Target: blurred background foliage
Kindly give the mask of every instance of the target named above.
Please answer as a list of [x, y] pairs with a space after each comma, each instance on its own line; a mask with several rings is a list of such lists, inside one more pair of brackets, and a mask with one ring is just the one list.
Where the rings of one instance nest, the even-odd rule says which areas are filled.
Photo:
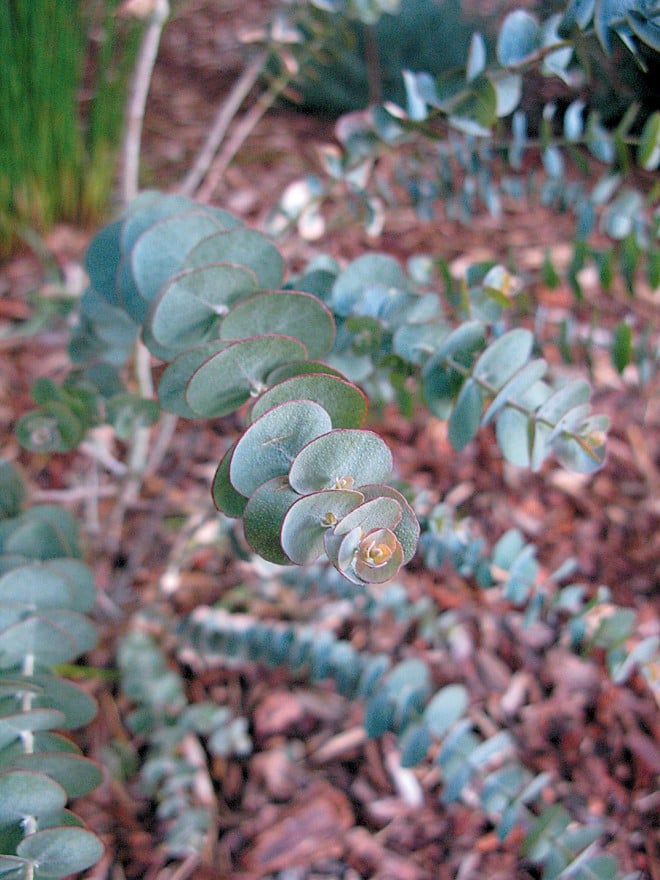
[[[507, 12], [515, 8], [525, 8], [543, 20], [553, 14], [565, 11], [566, 3], [561, 0], [491, 0], [483, 4], [470, 0], [401, 0], [398, 12], [381, 14], [376, 23], [366, 23], [355, 16], [337, 11], [333, 3], [298, 2], [302, 30], [318, 45], [312, 60], [303, 66], [286, 95], [292, 102], [313, 112], [333, 117], [387, 100], [405, 106], [402, 71], [427, 72], [436, 76], [464, 65], [474, 30], [484, 34], [489, 56], [493, 55], [498, 28]], [[543, 105], [550, 100], [568, 103], [577, 97], [585, 98], [590, 108], [599, 111], [606, 126], [616, 125], [633, 101], [641, 103], [642, 109], [636, 121], [638, 131], [650, 113], [658, 107], [658, 53], [643, 45], [640, 50], [641, 65], [621, 44], [616, 46], [611, 57], [606, 57], [595, 40], [584, 39], [580, 59], [590, 73], [578, 94], [560, 83], [531, 73], [527, 79], [523, 104], [531, 123], [540, 121]]]
[[134, 20], [117, 15], [118, 0], [38, 0], [7, 0], [0, 5], [0, 213], [0, 255], [9, 251], [24, 228], [45, 231], [53, 223], [64, 219], [92, 225], [105, 215], [114, 181], [118, 146], [122, 130], [127, 81], [137, 53], [140, 27]]

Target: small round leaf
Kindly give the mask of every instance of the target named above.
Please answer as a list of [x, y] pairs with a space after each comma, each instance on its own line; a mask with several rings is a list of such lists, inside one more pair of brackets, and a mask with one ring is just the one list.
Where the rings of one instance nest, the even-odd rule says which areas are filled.
[[315, 359], [324, 355], [331, 349], [335, 334], [334, 320], [329, 310], [315, 297], [310, 294], [290, 291], [271, 291], [260, 294], [236, 304], [224, 320], [221, 327], [221, 337], [228, 339], [243, 339], [264, 334], [280, 334], [299, 339], [305, 346], [309, 357]]
[[97, 862], [103, 854], [104, 848], [99, 838], [91, 832], [74, 826], [60, 826], [35, 832], [25, 837], [17, 847], [17, 855], [37, 863], [36, 880], [56, 880], [84, 870]]
[[303, 399], [315, 401], [327, 411], [331, 419], [331, 427], [336, 428], [360, 428], [366, 419], [367, 399], [363, 392], [350, 382], [340, 378], [318, 372], [308, 375], [297, 376], [281, 381], [267, 389], [255, 402], [251, 410], [251, 419], [257, 418], [270, 408], [286, 401], [297, 399]]
[[229, 464], [229, 475], [232, 486], [241, 494], [249, 498], [259, 485], [274, 477], [288, 474], [292, 462], [306, 443], [324, 433], [331, 427], [330, 416], [320, 405], [306, 400], [295, 400], [273, 407], [251, 425], [237, 443]]
[[358, 488], [363, 484], [382, 482], [392, 471], [392, 457], [387, 445], [378, 435], [368, 431], [348, 429], [337, 429], [318, 437], [303, 447], [292, 464], [289, 478], [292, 488], [302, 494], [333, 488]]
[[280, 537], [283, 520], [289, 508], [300, 497], [289, 488], [287, 477], [275, 477], [262, 485], [253, 493], [244, 511], [243, 520], [245, 536], [252, 549], [266, 560], [277, 564], [288, 565], [290, 561], [282, 548]]
[[330, 529], [348, 513], [359, 505], [363, 499], [362, 493], [348, 490], [326, 490], [299, 497], [288, 510], [282, 524], [281, 539], [282, 547], [291, 561], [300, 565], [312, 562], [323, 552], [323, 539], [326, 531]]
[[267, 375], [277, 366], [288, 361], [305, 358], [307, 354], [305, 346], [296, 339], [286, 336], [268, 334], [231, 343], [216, 354], [208, 358], [196, 371], [188, 383], [185, 395], [186, 404], [196, 415], [208, 418], [224, 416], [236, 410], [250, 398], [263, 390]]
[[67, 800], [67, 796], [62, 786], [46, 775], [31, 771], [11, 768], [0, 772], [0, 826], [19, 821], [28, 815], [37, 816], [53, 812], [64, 807]]

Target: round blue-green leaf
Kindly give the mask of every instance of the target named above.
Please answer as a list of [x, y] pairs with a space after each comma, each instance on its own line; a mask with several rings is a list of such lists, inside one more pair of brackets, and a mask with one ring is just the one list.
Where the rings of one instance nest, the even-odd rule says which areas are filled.
[[561, 417], [574, 408], [589, 401], [590, 393], [590, 386], [586, 380], [577, 379], [568, 383], [552, 393], [550, 397], [538, 408], [535, 414], [536, 420], [555, 425]]
[[402, 767], [414, 767], [426, 758], [432, 742], [431, 734], [427, 726], [424, 722], [420, 722], [407, 727], [401, 739], [400, 744], [401, 754], [400, 763]]
[[297, 376], [281, 381], [267, 389], [253, 404], [250, 414], [251, 419], [257, 418], [272, 406], [291, 400], [311, 400], [321, 405], [328, 413], [331, 419], [331, 428], [360, 428], [365, 422], [367, 410], [367, 398], [361, 390], [346, 380], [319, 372], [307, 375]]
[[572, 102], [565, 111], [563, 125], [565, 138], [569, 141], [574, 142], [578, 141], [582, 137], [584, 129], [583, 111], [586, 105], [585, 100], [577, 99]]
[[[529, 467], [531, 462], [530, 418], [526, 414], [511, 407], [505, 407], [501, 412], [496, 424], [496, 435], [499, 446], [505, 458], [510, 462], [520, 467]], [[523, 406], [533, 409], [541, 405], [551, 395], [551, 390], [545, 382], [538, 380], [518, 399]]]
[[231, 263], [246, 267], [255, 273], [259, 287], [275, 289], [281, 285], [284, 272], [284, 261], [276, 247], [262, 234], [255, 230], [240, 227], [215, 233], [201, 241], [190, 250], [185, 259], [185, 266], [198, 266], [209, 263]]
[[434, 695], [425, 708], [423, 715], [424, 721], [433, 736], [440, 738], [444, 736], [447, 731], [464, 713], [468, 704], [468, 692], [462, 685], [454, 684], [443, 688]]
[[37, 868], [34, 876], [36, 880], [56, 880], [84, 870], [99, 861], [105, 849], [99, 838], [88, 830], [71, 826], [61, 826], [38, 831], [29, 835], [23, 839], [17, 848], [17, 855], [37, 863]]
[[604, 463], [606, 451], [606, 433], [608, 425], [608, 419], [604, 416], [593, 416], [584, 422], [579, 431], [574, 437], [561, 433], [552, 443], [552, 449], [558, 460], [564, 467], [579, 473], [591, 473], [600, 468]]
[[447, 358], [451, 358], [465, 365], [469, 363], [474, 353], [484, 344], [485, 328], [481, 321], [466, 321], [442, 339], [435, 353], [428, 359], [422, 371], [422, 386], [424, 397], [431, 412], [439, 418], [447, 418], [451, 410], [452, 401], [463, 381], [462, 375], [447, 364]]
[[30, 451], [39, 453], [66, 452], [76, 447], [84, 437], [86, 428], [66, 404], [56, 401], [51, 401], [21, 417], [16, 427], [16, 435], [21, 445]]
[[387, 485], [378, 484], [360, 486], [359, 490], [364, 496], [365, 500], [382, 497], [386, 497], [396, 500], [401, 510], [401, 519], [393, 528], [393, 532], [401, 544], [403, 553], [403, 564], [408, 563], [416, 551], [420, 532], [419, 523], [412, 508], [403, 495], [395, 489]]
[[[60, 734], [49, 731], [36, 731], [33, 736], [33, 752], [63, 752], [80, 755], [81, 751], [71, 740]], [[14, 766], [16, 759], [26, 753], [22, 742], [15, 741], [0, 751], [0, 767], [9, 767]]]
[[214, 218], [204, 211], [192, 210], [179, 214], [172, 215], [152, 225], [139, 236], [130, 254], [130, 269], [138, 294], [138, 298], [127, 301], [123, 289], [124, 303], [132, 317], [140, 323], [144, 320], [149, 302], [153, 299], [161, 286], [166, 280], [181, 269], [185, 256], [194, 244], [218, 229], [219, 225]]
[[355, 528], [359, 528], [364, 533], [382, 528], [393, 529], [401, 521], [402, 511], [400, 506], [394, 498], [383, 496], [376, 496], [351, 509], [347, 514], [342, 517], [335, 527], [335, 532], [338, 536], [347, 534]]
[[236, 444], [232, 444], [223, 457], [216, 470], [212, 484], [212, 497], [215, 507], [227, 516], [236, 518], [242, 516], [248, 500], [245, 496], [236, 491], [229, 480], [229, 464]]
[[221, 324], [221, 337], [229, 339], [242, 339], [267, 334], [280, 334], [299, 339], [305, 346], [309, 357], [315, 359], [324, 356], [330, 349], [334, 340], [335, 330], [334, 320], [329, 310], [315, 297], [310, 294], [290, 291], [269, 291], [237, 303]]
[[63, 809], [68, 797], [62, 786], [46, 775], [31, 771], [12, 768], [0, 771], [0, 826], [22, 820], [27, 815], [37, 816]]
[[482, 422], [485, 427], [502, 409], [511, 400], [515, 401], [520, 397], [539, 380], [544, 376], [547, 370], [547, 362], [543, 359], [537, 359], [522, 366], [500, 390], [489, 405], [484, 415]]
[[97, 632], [95, 626], [85, 615], [64, 608], [51, 608], [44, 612], [49, 622], [62, 630], [74, 643], [76, 647], [76, 656], [86, 653], [94, 648], [97, 643]]
[[158, 398], [163, 409], [189, 419], [193, 419], [199, 417], [188, 405], [185, 400], [185, 390], [190, 379], [197, 369], [212, 356], [228, 346], [226, 342], [215, 341], [206, 343], [178, 355], [168, 366], [160, 378], [158, 389]]
[[8, 744], [21, 737], [22, 733], [27, 731], [48, 730], [63, 726], [64, 714], [54, 709], [33, 708], [29, 710], [0, 715], [0, 749], [5, 748]]
[[393, 338], [393, 346], [394, 352], [407, 361], [421, 365], [433, 355], [440, 341], [449, 334], [450, 326], [439, 320], [418, 324], [404, 324], [395, 331]]
[[92, 610], [96, 601], [96, 589], [92, 572], [89, 566], [79, 560], [66, 558], [48, 559], [43, 565], [48, 571], [53, 572], [65, 579], [71, 598], [70, 608], [84, 614]]
[[586, 29], [593, 15], [596, 0], [570, 0], [560, 23], [559, 28], [561, 34], [568, 36], [573, 25], [577, 24], [581, 30]]
[[41, 688], [33, 682], [31, 678], [29, 680], [21, 677], [16, 671], [9, 674], [2, 672], [0, 675], [0, 699], [6, 697], [11, 697], [18, 701], [26, 694], [36, 695], [41, 692]]
[[268, 374], [267, 383], [269, 386], [292, 377], [314, 373], [323, 373], [346, 380], [346, 378], [343, 373], [322, 361], [308, 360], [288, 362], [276, 368]]
[[0, 605], [0, 632], [6, 628], [9, 627], [23, 619], [27, 615], [26, 606], [19, 603], [11, 603], [5, 602]]
[[501, 389], [509, 380], [527, 361], [531, 353], [534, 341], [534, 337], [530, 330], [522, 328], [517, 328], [505, 333], [487, 347], [477, 360], [473, 370], [473, 376], [485, 382], [497, 390]]
[[404, 272], [397, 260], [385, 254], [366, 254], [351, 262], [335, 281], [332, 292], [333, 308], [338, 315], [346, 316], [352, 313], [359, 302], [368, 291], [375, 288], [395, 295], [409, 286]]
[[526, 59], [540, 47], [540, 31], [537, 19], [528, 12], [518, 9], [509, 13], [501, 26], [497, 41], [496, 50], [497, 59], [503, 67], [515, 67]]
[[291, 466], [289, 477], [292, 488], [302, 494], [333, 488], [358, 488], [363, 484], [383, 482], [390, 475], [392, 468], [392, 456], [385, 442], [376, 433], [354, 429], [337, 429], [318, 437], [303, 447]]
[[185, 269], [167, 280], [151, 302], [146, 321], [153, 339], [162, 346], [176, 351], [206, 342], [218, 336], [221, 320], [235, 302], [256, 292], [258, 288], [255, 274], [249, 268], [225, 263], [217, 263]]
[[45, 774], [53, 779], [63, 787], [69, 798], [79, 797], [95, 789], [102, 781], [102, 774], [97, 764], [82, 756], [67, 752], [58, 751], [54, 752], [36, 752], [15, 757], [14, 765], [19, 768]]
[[85, 256], [85, 268], [89, 277], [91, 286], [108, 302], [115, 307], [120, 305], [117, 293], [118, 269], [121, 253], [120, 239], [123, 222], [119, 220], [110, 224], [98, 232], [90, 243]]
[[[79, 558], [81, 554], [78, 537], [78, 526], [76, 521], [70, 513], [58, 506], [52, 505], [37, 505], [32, 507], [21, 516], [21, 531], [24, 526], [35, 524], [46, 525], [52, 529], [53, 537], [47, 536], [45, 532], [33, 535], [20, 542], [23, 550], [17, 550], [16, 532], [12, 535], [11, 540], [7, 542], [5, 548], [6, 552], [20, 552], [27, 556], [37, 559], [66, 556]], [[35, 543], [29, 544], [30, 539]]]
[[472, 35], [468, 53], [466, 68], [466, 78], [469, 83], [482, 73], [486, 67], [487, 53], [486, 44], [483, 35], [476, 30]]
[[195, 372], [187, 385], [185, 397], [187, 405], [199, 416], [210, 418], [227, 415], [242, 406], [250, 397], [263, 391], [266, 377], [277, 366], [288, 361], [305, 358], [307, 354], [305, 346], [298, 340], [287, 336], [275, 335], [264, 335], [234, 342], [206, 360]]
[[45, 673], [37, 673], [29, 679], [41, 688], [41, 692], [32, 701], [33, 707], [51, 707], [59, 711], [63, 716], [62, 721], [57, 725], [62, 729], [74, 729], [87, 724], [95, 717], [97, 709], [96, 701], [80, 687], [73, 683], [58, 676]]
[[67, 579], [37, 562], [28, 565], [12, 569], [0, 578], [0, 603], [9, 602], [21, 603], [33, 609], [42, 608], [73, 607], [73, 597]]
[[282, 524], [287, 511], [299, 496], [290, 489], [286, 476], [274, 478], [263, 484], [253, 493], [246, 506], [243, 517], [245, 538], [255, 552], [263, 558], [273, 563], [285, 565], [290, 564], [290, 560], [283, 550], [280, 539]]
[[408, 699], [408, 694], [414, 694], [418, 700], [424, 699], [428, 693], [430, 686], [430, 673], [427, 664], [419, 658], [409, 658], [398, 663], [387, 676], [385, 685], [388, 693], [395, 699], [400, 702]]
[[68, 826], [81, 828], [85, 827], [83, 821], [76, 815], [68, 809], [64, 809], [53, 812], [38, 817], [37, 826], [36, 830], [42, 830], [58, 826]]
[[495, 90], [496, 98], [496, 114], [497, 118], [502, 118], [508, 116], [514, 112], [520, 103], [522, 95], [522, 78], [519, 74], [502, 72], [490, 76], [491, 82]]
[[155, 191], [143, 191], [129, 204], [125, 217], [121, 234], [121, 247], [124, 252], [130, 251], [141, 234], [156, 223], [170, 216], [191, 210], [202, 211], [213, 216], [217, 223], [219, 228], [230, 228], [240, 224], [239, 220], [225, 211], [202, 205], [184, 196], [176, 194], [165, 194]]
[[462, 450], [474, 437], [478, 430], [483, 403], [481, 390], [474, 380], [469, 379], [463, 384], [451, 414], [448, 425], [448, 438], [452, 446], [458, 451]]
[[274, 477], [287, 475], [295, 457], [307, 442], [329, 430], [331, 426], [330, 417], [321, 405], [305, 400], [293, 400], [272, 408], [254, 422], [239, 439], [229, 462], [229, 475], [231, 483], [236, 491], [249, 498], [258, 486]]
[[326, 531], [333, 528], [347, 513], [357, 507], [364, 498], [360, 492], [345, 490], [326, 490], [299, 497], [288, 510], [282, 524], [281, 535], [281, 544], [290, 561], [300, 565], [312, 562], [323, 552], [323, 541]]
[[20, 664], [27, 654], [33, 654], [36, 662], [46, 666], [51, 666], [71, 661], [78, 656], [77, 646], [74, 641], [64, 630], [42, 617], [32, 616], [13, 624], [0, 632], [0, 665], [12, 666]]
[[657, 9], [654, 15], [650, 4], [647, 13], [633, 7], [626, 10], [626, 19], [632, 31], [642, 42], [653, 49], [656, 53], [660, 53], [660, 25], [658, 24]]
[[384, 691], [379, 690], [368, 699], [365, 705], [364, 716], [364, 724], [365, 730], [368, 736], [373, 739], [378, 738], [392, 728], [394, 720], [395, 710], [395, 705], [389, 694]]
[[365, 660], [357, 687], [357, 692], [358, 696], [368, 697], [376, 692], [383, 676], [390, 667], [391, 662], [390, 657], [386, 654], [373, 655], [367, 660]]
[[339, 535], [333, 530], [327, 529], [323, 539], [324, 549], [329, 560], [348, 580], [355, 584], [362, 585], [363, 581], [357, 576], [354, 570], [354, 563], [363, 534], [361, 528], [357, 527], [346, 534]]

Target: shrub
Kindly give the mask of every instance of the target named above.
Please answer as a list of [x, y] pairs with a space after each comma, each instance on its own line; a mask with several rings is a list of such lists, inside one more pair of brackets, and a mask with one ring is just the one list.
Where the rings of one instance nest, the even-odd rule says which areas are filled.
[[[532, 547], [513, 529], [490, 549], [456, 521], [450, 506], [428, 507], [412, 489], [394, 480], [392, 455], [383, 439], [366, 425], [368, 401], [396, 403], [404, 414], [422, 405], [448, 423], [448, 440], [459, 451], [492, 421], [501, 453], [513, 464], [539, 471], [552, 456], [563, 466], [588, 474], [602, 466], [608, 420], [591, 412], [589, 382], [554, 380], [535, 333], [509, 318], [521, 284], [510, 269], [494, 263], [474, 265], [456, 282], [419, 254], [404, 267], [385, 253], [368, 253], [345, 265], [319, 255], [296, 275], [287, 277], [284, 260], [272, 241], [223, 210], [178, 195], [144, 191], [92, 239], [85, 258], [90, 285], [81, 299], [68, 347], [73, 369], [61, 384], [41, 379], [32, 390], [37, 409], [21, 418], [17, 430], [21, 444], [36, 452], [67, 452], [92, 439], [104, 423], [129, 444], [128, 466], [112, 461], [113, 471], [124, 479], [118, 512], [150, 464], [142, 443], [152, 424], [171, 427], [176, 419], [231, 419], [239, 434], [218, 463], [210, 490], [216, 510], [243, 523], [243, 535], [225, 526], [235, 551], [265, 559], [269, 579], [349, 598], [371, 618], [387, 611], [417, 624], [422, 643], [443, 647], [456, 635], [457, 619], [427, 598], [412, 604], [395, 577], [414, 556], [431, 569], [449, 562], [485, 589], [500, 588], [518, 627], [541, 619], [577, 651], [603, 650], [613, 679], [624, 682], [634, 666], [651, 670], [658, 640], [636, 640], [635, 614], [612, 605], [606, 588], [592, 595], [571, 579], [571, 561], [543, 580]], [[486, 812], [501, 839], [522, 825], [522, 856], [542, 867], [542, 877], [615, 878], [616, 862], [595, 848], [601, 825], [577, 823], [558, 799], [547, 807], [548, 774], [533, 774], [520, 760], [511, 734], [503, 728], [483, 734], [467, 716], [470, 694], [457, 682], [434, 688], [431, 664], [421, 657], [395, 658], [365, 650], [319, 626], [267, 622], [217, 608], [199, 607], [181, 619], [148, 608], [135, 615], [117, 651], [123, 697], [134, 705], [127, 723], [143, 748], [143, 792], [156, 801], [169, 855], [178, 857], [200, 848], [212, 825], [210, 810], [195, 797], [199, 755], [245, 755], [250, 749], [244, 721], [211, 702], [191, 705], [167, 652], [182, 651], [191, 666], [231, 660], [280, 666], [316, 681], [332, 679], [341, 695], [364, 702], [364, 727], [369, 738], [394, 733], [401, 767], [415, 766], [433, 753], [445, 804], [462, 798]], [[91, 715], [89, 699], [62, 679], [57, 668], [91, 649], [95, 636], [85, 616], [93, 601], [93, 583], [80, 557], [75, 522], [50, 508], [22, 510], [23, 490], [13, 469], [1, 466], [0, 515], [0, 734], [1, 787], [28, 800], [0, 811], [0, 864], [20, 877], [60, 877], [97, 860], [101, 843], [64, 810], [65, 800], [97, 785], [100, 771], [52, 729], [84, 725]], [[526, 13], [504, 21], [497, 43], [502, 70], [487, 76], [481, 39], [471, 40], [466, 76], [446, 101], [422, 74], [407, 77], [409, 113], [372, 117], [397, 143], [402, 129], [427, 121], [431, 105], [470, 135], [493, 120], [492, 93], [516, 94], [527, 66], [540, 61], [565, 74], [568, 61], [557, 60], [556, 26], [547, 31]], [[641, 4], [615, 20], [596, 10], [595, 30], [605, 49], [615, 30], [637, 52], [637, 38], [648, 43], [652, 21]], [[615, 228], [627, 216], [625, 243], [641, 241], [651, 228], [639, 220], [640, 200], [610, 213]], [[658, 116], [649, 117], [639, 145], [641, 163], [653, 169], [658, 161]], [[593, 4], [569, 4], [564, 20], [576, 43], [594, 13]], [[542, 145], [549, 179], [557, 182], [555, 144]], [[352, 4], [369, 22], [384, 4]], [[595, 120], [587, 128], [596, 146], [607, 140]], [[159, 361], [157, 395], [150, 394], [153, 361]], [[568, 124], [584, 132], [574, 107]]]

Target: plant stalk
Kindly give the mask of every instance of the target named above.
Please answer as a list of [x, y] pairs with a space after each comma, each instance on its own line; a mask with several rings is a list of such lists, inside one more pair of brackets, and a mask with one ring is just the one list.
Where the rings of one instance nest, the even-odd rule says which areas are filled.
[[183, 195], [192, 197], [202, 182], [211, 165], [219, 147], [225, 137], [230, 125], [243, 102], [263, 71], [268, 58], [267, 52], [261, 52], [245, 70], [235, 84], [227, 99], [219, 107], [213, 124], [197, 157], [189, 171], [179, 186], [179, 192]]
[[123, 205], [127, 204], [137, 195], [139, 183], [139, 165], [143, 125], [146, 102], [163, 28], [170, 13], [169, 0], [154, 0], [153, 7], [140, 49], [132, 79], [126, 117], [126, 127], [124, 139], [121, 184], [121, 200]]

